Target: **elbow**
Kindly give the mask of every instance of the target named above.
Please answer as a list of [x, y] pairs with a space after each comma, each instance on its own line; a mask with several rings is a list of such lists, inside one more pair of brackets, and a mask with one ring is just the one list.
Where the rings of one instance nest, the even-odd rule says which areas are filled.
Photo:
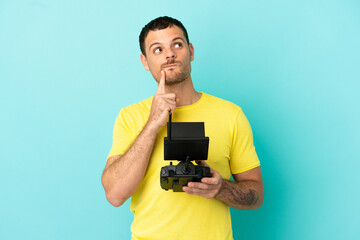
[[263, 199], [262, 199], [255, 205], [254, 206], [253, 210], [259, 209], [262, 205], [263, 203]]
[[264, 198], [263, 194], [260, 198], [258, 198], [255, 204], [252, 209], [253, 210], [259, 209], [263, 204]]
[[113, 188], [109, 190], [105, 190], [106, 196], [107, 201], [112, 205], [115, 207], [119, 207], [123, 205], [130, 196], [126, 195], [123, 191], [119, 191], [119, 189]]
[[105, 191], [106, 198], [109, 203], [115, 207], [119, 207], [123, 205], [128, 198], [129, 197], [125, 197], [125, 195], [121, 193], [121, 192], [117, 190], [113, 187], [111, 188], [103, 182], [103, 186]]
[[252, 209], [258, 209], [263, 205], [264, 199], [264, 188], [262, 183], [261, 182], [261, 187], [255, 192], [257, 192], [256, 196], [257, 195], [256, 199], [255, 204], [254, 204]]
[[123, 205], [126, 201], [127, 199], [131, 197], [131, 195], [126, 187], [118, 183], [117, 184], [113, 183], [106, 179], [103, 174], [102, 179], [102, 184], [105, 191], [106, 198], [109, 203], [115, 207], [119, 207]]
[[107, 195], [106, 198], [110, 204], [114, 206], [115, 207], [119, 207], [123, 205], [125, 201], [122, 201], [118, 199], [115, 199], [109, 198]]
[[264, 198], [263, 194], [262, 194], [256, 198], [244, 205], [241, 205], [235, 208], [242, 210], [255, 210], [260, 208], [263, 204]]
[[113, 206], [115, 207], [119, 207], [123, 205], [125, 203], [126, 199], [125, 200], [120, 198], [114, 197], [109, 194], [106, 194], [107, 201]]

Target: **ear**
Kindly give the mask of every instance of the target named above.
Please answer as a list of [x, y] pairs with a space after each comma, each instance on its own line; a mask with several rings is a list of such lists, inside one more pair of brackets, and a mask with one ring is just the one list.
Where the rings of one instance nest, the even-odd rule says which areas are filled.
[[140, 57], [142, 63], [146, 71], [149, 71], [149, 67], [147, 62], [146, 57], [144, 54], [141, 54]]
[[193, 43], [189, 43], [190, 58], [191, 61], [195, 60], [194, 59], [194, 48], [192, 44]]

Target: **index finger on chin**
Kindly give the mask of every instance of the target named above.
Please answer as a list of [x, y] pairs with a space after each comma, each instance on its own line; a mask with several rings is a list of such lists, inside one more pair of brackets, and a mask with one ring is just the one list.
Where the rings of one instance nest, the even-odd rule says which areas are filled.
[[165, 93], [165, 85], [166, 77], [165, 70], [161, 70], [161, 75], [158, 86], [157, 93]]

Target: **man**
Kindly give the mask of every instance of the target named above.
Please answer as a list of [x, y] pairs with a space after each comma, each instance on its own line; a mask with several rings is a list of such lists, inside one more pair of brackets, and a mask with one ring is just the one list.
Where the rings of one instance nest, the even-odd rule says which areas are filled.
[[[251, 128], [240, 107], [234, 104], [202, 92], [195, 91], [191, 76], [191, 63], [194, 59], [194, 47], [190, 42], [185, 28], [179, 21], [168, 17], [160, 17], [147, 24], [140, 34], [141, 61], [145, 69], [151, 72], [159, 87], [154, 96], [140, 102], [121, 109], [115, 123], [113, 135], [113, 146], [109, 154], [102, 178], [102, 182], [109, 202], [116, 207], [120, 206], [131, 196], [131, 210], [134, 214], [134, 221], [131, 227], [132, 239], [209, 239], [224, 240], [233, 239], [229, 206], [239, 209], [255, 209], [261, 206], [263, 201], [263, 187], [259, 161], [253, 143]], [[160, 168], [169, 164], [164, 159], [163, 139], [166, 135], [166, 124], [169, 112], [173, 113], [173, 122], [205, 122], [205, 134], [210, 138], [208, 161], [197, 161], [198, 164], [210, 166], [212, 177], [203, 178], [201, 182], [191, 182], [180, 192], [164, 191], [160, 186]], [[229, 181], [232, 173], [235, 181]]]

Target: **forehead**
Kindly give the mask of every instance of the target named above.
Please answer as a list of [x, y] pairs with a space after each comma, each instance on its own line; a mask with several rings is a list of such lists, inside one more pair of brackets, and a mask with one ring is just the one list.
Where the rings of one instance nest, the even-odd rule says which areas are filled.
[[186, 41], [185, 38], [183, 31], [178, 27], [174, 25], [174, 26], [169, 27], [164, 29], [152, 31], [149, 31], [148, 35], [146, 36], [145, 43], [146, 48], [152, 44], [156, 42], [162, 44], [160, 43], [165, 43], [170, 42], [175, 38], [179, 37]]

